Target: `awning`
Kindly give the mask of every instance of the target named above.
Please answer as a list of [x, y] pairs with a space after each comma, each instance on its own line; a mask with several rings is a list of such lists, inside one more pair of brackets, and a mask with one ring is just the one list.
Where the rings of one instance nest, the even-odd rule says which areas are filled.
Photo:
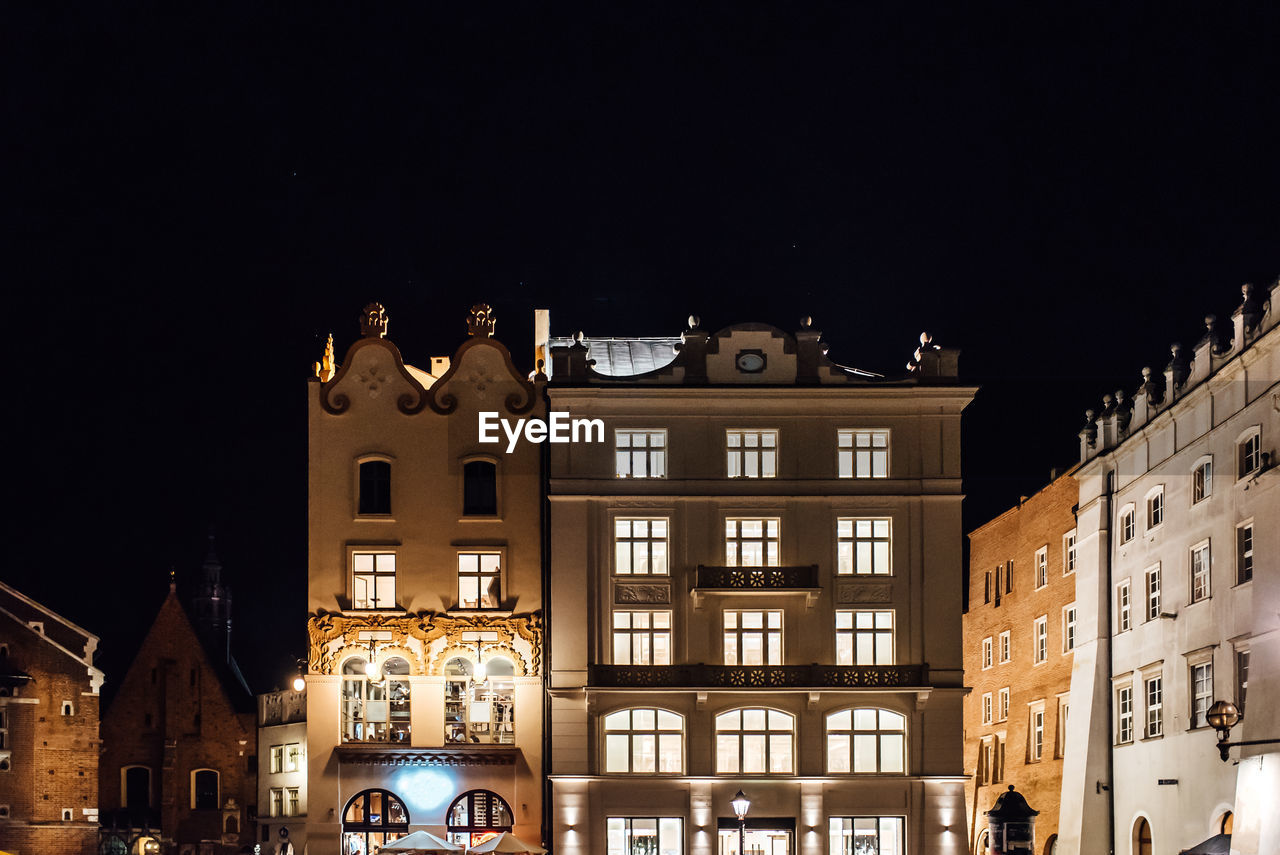
[[1231, 834], [1218, 834], [1190, 848], [1183, 850], [1179, 855], [1229, 855]]

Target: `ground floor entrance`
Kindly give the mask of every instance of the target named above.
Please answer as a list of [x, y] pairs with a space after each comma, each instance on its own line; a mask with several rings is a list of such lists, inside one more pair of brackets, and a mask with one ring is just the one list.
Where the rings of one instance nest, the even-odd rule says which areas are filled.
[[736, 818], [722, 818], [718, 819], [718, 855], [794, 855], [795, 818], [749, 818], [743, 828]]

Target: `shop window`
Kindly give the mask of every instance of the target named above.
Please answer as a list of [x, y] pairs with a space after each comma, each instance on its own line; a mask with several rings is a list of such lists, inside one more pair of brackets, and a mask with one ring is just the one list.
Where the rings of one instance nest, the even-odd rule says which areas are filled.
[[856, 817], [830, 817], [829, 822], [829, 855], [860, 855], [865, 852], [871, 855], [905, 855], [905, 819], [901, 817], [860, 816]]
[[408, 743], [410, 734], [410, 701], [409, 664], [403, 657], [392, 656], [369, 674], [366, 659], [359, 657], [352, 657], [344, 662], [342, 670], [341, 702], [342, 738], [344, 742], [383, 742]]
[[606, 823], [606, 855], [680, 855], [684, 852], [683, 841], [683, 820], [679, 817], [608, 817]]
[[468, 658], [454, 657], [445, 664], [445, 741], [451, 744], [514, 744], [514, 665], [510, 659], [500, 656], [491, 656], [478, 665]]
[[472, 847], [513, 828], [513, 815], [507, 802], [496, 793], [486, 790], [471, 790], [458, 797], [450, 806], [446, 816], [447, 835], [449, 842], [466, 847]]
[[375, 852], [382, 846], [409, 834], [410, 815], [403, 801], [391, 792], [383, 789], [369, 789], [359, 793], [348, 802], [342, 817], [342, 855], [364, 855]]

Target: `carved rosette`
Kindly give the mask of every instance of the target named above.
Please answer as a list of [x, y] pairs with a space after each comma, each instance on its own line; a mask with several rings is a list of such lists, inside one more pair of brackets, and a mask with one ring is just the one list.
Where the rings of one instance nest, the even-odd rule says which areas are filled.
[[403, 655], [416, 675], [442, 675], [445, 662], [454, 656], [475, 657], [476, 642], [463, 640], [463, 633], [482, 631], [496, 634], [496, 641], [484, 641], [480, 646], [483, 656], [502, 655], [511, 659], [519, 676], [537, 676], [541, 674], [542, 622], [541, 612], [506, 617], [478, 615], [451, 615], [433, 612], [421, 612], [414, 615], [382, 615], [354, 616], [337, 613], [314, 614], [308, 621], [309, 644], [309, 669], [311, 673], [330, 675], [337, 674], [343, 660], [352, 655], [368, 656], [370, 641], [359, 636], [370, 632], [389, 633], [391, 638], [373, 642], [377, 657], [382, 659], [389, 655]]

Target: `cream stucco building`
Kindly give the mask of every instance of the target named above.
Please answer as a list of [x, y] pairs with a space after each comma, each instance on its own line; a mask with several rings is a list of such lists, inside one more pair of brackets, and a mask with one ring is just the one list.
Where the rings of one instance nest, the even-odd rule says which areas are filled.
[[[604, 423], [606, 442], [552, 445], [548, 449], [549, 549], [548, 649], [552, 803], [549, 841], [558, 855], [739, 855], [741, 834], [748, 853], [813, 855], [959, 853], [966, 849], [962, 736], [960, 415], [975, 390], [956, 381], [956, 352], [923, 343], [904, 378], [891, 379], [834, 364], [807, 319], [796, 333], [745, 323], [708, 335], [693, 318], [679, 338], [543, 340], [539, 351], [552, 353], [547, 407]], [[739, 790], [751, 800], [743, 829], [730, 804]]]

